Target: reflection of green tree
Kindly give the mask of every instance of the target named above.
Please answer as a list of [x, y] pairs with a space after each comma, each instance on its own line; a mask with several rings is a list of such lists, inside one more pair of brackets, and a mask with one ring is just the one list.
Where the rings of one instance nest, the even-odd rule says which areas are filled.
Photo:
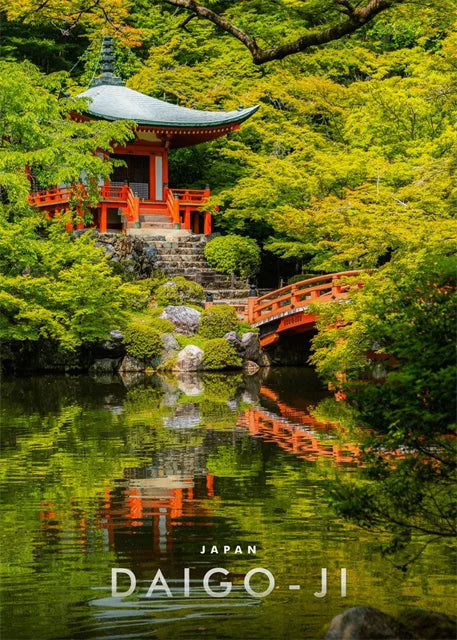
[[[224, 534], [224, 539], [245, 545], [257, 544], [258, 556], [255, 560], [244, 556], [231, 556], [223, 563], [236, 577], [253, 566], [267, 567], [274, 573], [278, 585], [303, 582], [316, 586], [321, 567], [328, 566], [329, 576], [336, 576], [341, 567], [348, 567], [351, 594], [349, 603], [369, 604], [390, 609], [389, 590], [382, 590], [376, 576], [396, 590], [399, 600], [423, 601], [424, 593], [433, 595], [433, 606], [450, 610], [451, 594], [448, 582], [434, 579], [437, 573], [448, 571], [442, 560], [450, 555], [444, 545], [427, 548], [415, 565], [415, 577], [410, 579], [374, 551], [372, 534], [359, 530], [353, 524], [341, 522], [326, 498], [328, 480], [335, 481], [340, 473], [327, 459], [317, 464], [307, 464], [280, 451], [273, 445], [262, 443], [257, 448], [247, 434], [245, 438], [233, 445], [219, 446], [208, 459], [208, 467], [217, 477], [216, 492], [222, 499], [212, 504], [216, 516], [230, 526], [230, 535]], [[309, 591], [292, 603], [278, 596], [278, 600], [270, 599], [264, 602], [265, 614], [275, 620], [287, 606], [290, 614], [304, 606], [311, 616], [318, 607]], [[331, 599], [328, 606], [328, 618], [339, 611], [340, 604]], [[366, 482], [359, 468], [350, 472], [356, 484]], [[387, 535], [380, 533], [377, 540], [387, 541]], [[421, 545], [413, 542], [413, 549], [417, 552]], [[375, 578], [367, 584], [366, 577], [369, 574]], [[364, 580], [358, 581], [356, 576], [363, 576]], [[332, 587], [335, 595], [337, 585]], [[441, 563], [439, 571], [436, 562]]]
[[[361, 427], [368, 416], [380, 411], [371, 404], [371, 409], [367, 408], [367, 398], [361, 397], [365, 415], [363, 420], [361, 410], [348, 403], [327, 399], [319, 403], [314, 412], [315, 417], [331, 421], [338, 421], [347, 428], [343, 435], [346, 439], [355, 440], [361, 445], [360, 463], [363, 467], [360, 479], [349, 476], [330, 483], [329, 489], [333, 505], [339, 514], [364, 528], [377, 532], [381, 531], [389, 533], [383, 548], [386, 552], [403, 551], [395, 560], [401, 564], [409, 562], [416, 555], [417, 549], [408, 549], [412, 539], [425, 545], [439, 538], [454, 538], [456, 534], [455, 508], [456, 498], [455, 467], [455, 440], [430, 431], [426, 438], [407, 434], [402, 438], [400, 429], [385, 430], [380, 428]], [[363, 388], [363, 396], [368, 391]]]
[[236, 447], [227, 445], [220, 446], [208, 456], [207, 463], [208, 472], [218, 477], [235, 477], [239, 478], [243, 477], [256, 476], [261, 472], [263, 467], [261, 451], [259, 447], [254, 447], [252, 441], [245, 437], [241, 442], [241, 445]]

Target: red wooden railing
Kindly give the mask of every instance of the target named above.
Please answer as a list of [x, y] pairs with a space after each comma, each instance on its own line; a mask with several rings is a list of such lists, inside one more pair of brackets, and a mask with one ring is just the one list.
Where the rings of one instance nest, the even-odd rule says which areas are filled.
[[128, 185], [116, 186], [110, 184], [99, 187], [99, 192], [103, 200], [121, 201], [126, 202], [130, 189]]
[[182, 202], [191, 205], [197, 206], [202, 204], [206, 201], [210, 194], [210, 189], [199, 190], [187, 189], [172, 189], [173, 194]]
[[[164, 197], [169, 216], [175, 226], [191, 230], [191, 211], [194, 218], [194, 231], [199, 232], [198, 212], [210, 194], [210, 190], [175, 189], [165, 188]], [[141, 203], [140, 198], [135, 196], [129, 185], [117, 185], [108, 184], [98, 187], [101, 198], [101, 217], [104, 221], [106, 217], [106, 207], [111, 203], [116, 203], [120, 206], [129, 224], [133, 225], [139, 221]], [[87, 189], [82, 183], [71, 187], [56, 187], [43, 191], [31, 193], [28, 200], [32, 205], [53, 210], [55, 206], [62, 205], [67, 207], [72, 196], [87, 197]], [[203, 232], [207, 234], [211, 233], [212, 221], [210, 212], [203, 212]], [[100, 226], [106, 226], [102, 220]]]
[[[253, 325], [262, 324], [276, 317], [280, 317], [290, 312], [294, 312], [312, 302], [319, 300], [334, 300], [346, 297], [349, 291], [354, 285], [341, 283], [341, 278], [360, 274], [359, 270], [354, 270], [319, 276], [286, 286], [258, 298], [248, 298], [247, 320]], [[356, 287], [362, 287], [361, 283], [357, 283]]]
[[169, 215], [173, 223], [173, 225], [179, 228], [181, 225], [180, 218], [179, 199], [174, 197], [174, 191], [168, 188], [165, 195], [166, 197], [166, 202]]
[[126, 206], [124, 212], [128, 221], [134, 224], [139, 221], [139, 205], [140, 201], [139, 197], [134, 196], [132, 191], [128, 185], [122, 187], [126, 189]]
[[56, 187], [50, 189], [29, 194], [29, 204], [36, 206], [44, 206], [57, 205], [61, 203], [68, 203], [70, 195], [70, 189], [67, 187]]

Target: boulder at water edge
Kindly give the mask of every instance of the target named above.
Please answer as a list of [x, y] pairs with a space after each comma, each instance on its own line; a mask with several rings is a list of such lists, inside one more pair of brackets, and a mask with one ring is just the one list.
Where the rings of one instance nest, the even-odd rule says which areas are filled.
[[245, 351], [245, 347], [242, 343], [240, 338], [235, 331], [230, 331], [223, 336], [235, 349], [238, 355], [244, 357]]
[[132, 357], [133, 356], [126, 355], [123, 359], [120, 366], [119, 371], [120, 374], [131, 372], [143, 372], [147, 368], [146, 363], [142, 360], [137, 359]]
[[198, 329], [201, 313], [195, 309], [185, 306], [170, 306], [166, 306], [160, 317], [169, 320], [175, 327], [177, 332], [181, 334], [181, 335], [190, 336], [194, 335]]
[[241, 339], [241, 346], [245, 360], [253, 361], [261, 367], [265, 367], [270, 366], [270, 362], [266, 353], [261, 347], [259, 335], [254, 332], [246, 332]]
[[204, 354], [203, 350], [198, 347], [194, 345], [188, 345], [182, 350], [178, 353], [176, 365], [174, 366], [174, 370], [179, 371], [195, 371], [201, 369], [203, 360]]
[[374, 608], [366, 606], [358, 606], [347, 610], [333, 618], [326, 634], [323, 640], [409, 640], [415, 638], [405, 627], [392, 617]]

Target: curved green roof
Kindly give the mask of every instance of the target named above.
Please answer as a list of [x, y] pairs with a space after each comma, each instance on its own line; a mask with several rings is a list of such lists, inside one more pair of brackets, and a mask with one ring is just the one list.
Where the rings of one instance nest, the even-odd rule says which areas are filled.
[[89, 98], [90, 100], [86, 113], [95, 117], [111, 120], [132, 120], [141, 125], [188, 128], [221, 126], [242, 123], [257, 111], [259, 105], [245, 109], [225, 112], [202, 111], [183, 107], [159, 100], [123, 86], [111, 84], [102, 84], [93, 87], [80, 94], [77, 98]]

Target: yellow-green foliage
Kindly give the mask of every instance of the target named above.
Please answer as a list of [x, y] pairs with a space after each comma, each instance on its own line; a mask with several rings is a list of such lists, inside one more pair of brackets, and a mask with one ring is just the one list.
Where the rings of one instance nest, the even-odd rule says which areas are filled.
[[202, 337], [211, 339], [216, 338], [222, 338], [228, 332], [237, 330], [238, 322], [235, 309], [229, 305], [213, 305], [204, 310], [201, 315], [198, 332]]
[[162, 334], [168, 333], [172, 333], [175, 329], [173, 323], [168, 320], [164, 318], [152, 317], [148, 324], [151, 327], [157, 331]]
[[142, 360], [160, 357], [162, 348], [162, 343], [160, 334], [158, 330], [152, 327], [142, 323], [135, 322], [128, 325], [124, 332], [124, 342], [128, 354], [133, 357]]
[[204, 290], [202, 286], [197, 283], [188, 280], [181, 276], [176, 276], [158, 287], [155, 298], [157, 304], [161, 306], [174, 305], [184, 305], [190, 303], [198, 303], [203, 301], [204, 297]]
[[204, 354], [203, 363], [204, 369], [211, 370], [219, 370], [224, 369], [237, 368], [242, 365], [242, 360], [237, 354], [235, 348], [223, 338], [214, 338], [206, 341], [204, 347]]
[[255, 240], [237, 235], [228, 235], [214, 238], [207, 243], [205, 247], [205, 256], [212, 268], [221, 273], [228, 274], [236, 274], [244, 278], [255, 275], [258, 271], [260, 267], [260, 250]]

